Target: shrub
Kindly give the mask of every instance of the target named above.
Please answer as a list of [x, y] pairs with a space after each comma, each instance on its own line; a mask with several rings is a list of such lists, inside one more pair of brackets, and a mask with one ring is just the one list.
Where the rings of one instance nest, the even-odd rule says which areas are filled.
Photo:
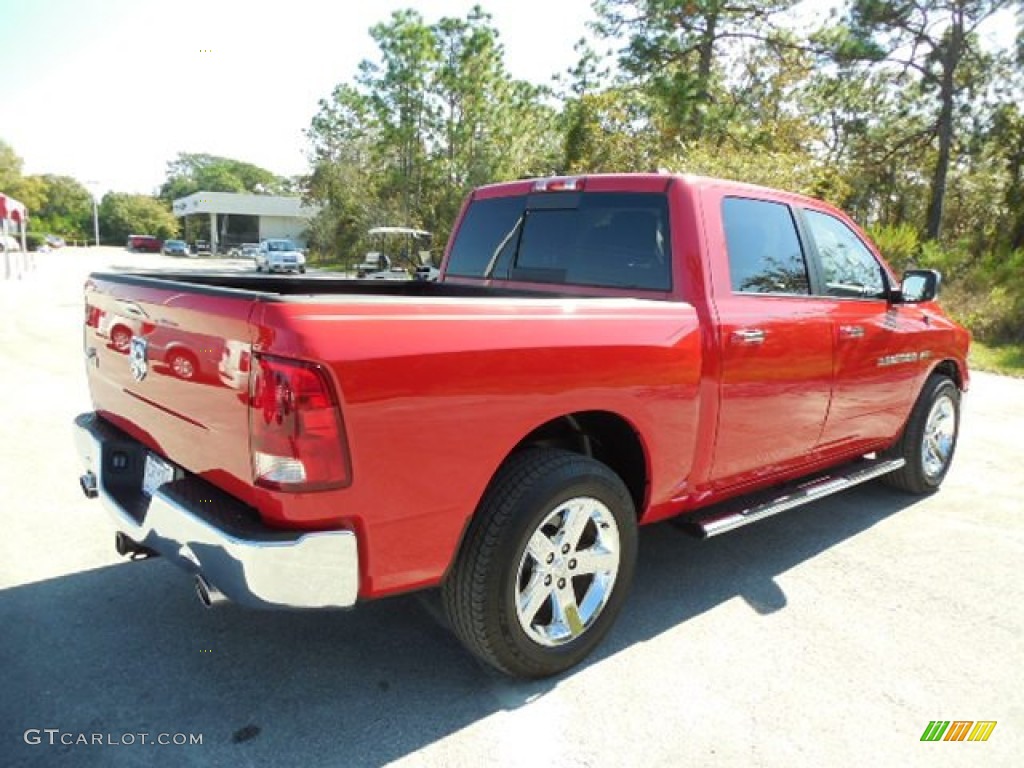
[[883, 256], [897, 273], [901, 273], [910, 266], [914, 264], [921, 247], [918, 231], [910, 224], [903, 224], [869, 227], [867, 232]]

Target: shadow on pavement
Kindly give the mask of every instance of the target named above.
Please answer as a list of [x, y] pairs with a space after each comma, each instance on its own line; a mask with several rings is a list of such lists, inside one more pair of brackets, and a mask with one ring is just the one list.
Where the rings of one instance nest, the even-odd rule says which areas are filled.
[[[430, 596], [404, 596], [367, 604], [352, 612], [264, 613], [231, 606], [206, 612], [194, 597], [188, 576], [164, 562], [154, 560], [108, 567], [0, 591], [1, 657], [5, 677], [0, 705], [0, 762], [4, 765], [52, 765], [60, 758], [76, 765], [167, 764], [377, 765], [401, 758], [497, 712], [521, 706], [557, 687], [558, 680], [528, 683], [507, 680], [479, 666], [436, 619]], [[739, 595], [760, 615], [785, 610], [786, 600], [774, 577], [886, 519], [915, 500], [872, 485], [702, 543], [665, 524], [642, 530], [636, 584], [616, 627], [585, 667], [599, 666], [602, 661]], [[28, 746], [22, 736], [27, 728], [58, 728], [67, 733], [202, 733], [203, 746]]]

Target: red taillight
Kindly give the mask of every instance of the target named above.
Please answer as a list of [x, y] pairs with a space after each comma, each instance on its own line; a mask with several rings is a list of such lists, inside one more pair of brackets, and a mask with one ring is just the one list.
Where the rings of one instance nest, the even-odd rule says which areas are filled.
[[347, 486], [351, 479], [348, 451], [340, 410], [329, 381], [323, 369], [318, 365], [258, 355], [254, 360], [254, 372], [250, 379], [249, 415], [252, 460], [255, 483], [263, 487], [292, 492], [322, 490]]
[[532, 192], [538, 192], [583, 191], [584, 187], [584, 178], [576, 177], [556, 177], [554, 178], [540, 179], [534, 182]]

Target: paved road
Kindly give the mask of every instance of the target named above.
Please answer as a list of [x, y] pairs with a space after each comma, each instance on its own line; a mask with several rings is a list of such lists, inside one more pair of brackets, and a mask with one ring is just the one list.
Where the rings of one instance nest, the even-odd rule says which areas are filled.
[[[108, 263], [166, 266], [167, 260], [115, 251], [65, 251], [47, 258], [25, 281], [0, 284], [0, 361], [2, 442], [0, 448], [0, 765], [134, 765], [673, 766], [1003, 766], [1018, 765], [1024, 750], [1024, 602], [1020, 585], [1024, 564], [1024, 381], [977, 374], [967, 402], [960, 454], [941, 494], [917, 501], [872, 485], [701, 544], [665, 525], [643, 530], [637, 583], [626, 610], [597, 656], [581, 668], [554, 681], [525, 684], [504, 680], [479, 667], [440, 625], [429, 600], [404, 596], [337, 613], [259, 613], [232, 606], [205, 612], [193, 597], [189, 579], [163, 561], [124, 563], [113, 553], [111, 529], [97, 503], [82, 499], [69, 435], [72, 416], [89, 407], [80, 352], [80, 285], [86, 270]], [[47, 728], [127, 742], [126, 734], [202, 734], [202, 746], [74, 745], [24, 744], [25, 730]], [[998, 721], [987, 743], [920, 743], [925, 726], [933, 719]]]

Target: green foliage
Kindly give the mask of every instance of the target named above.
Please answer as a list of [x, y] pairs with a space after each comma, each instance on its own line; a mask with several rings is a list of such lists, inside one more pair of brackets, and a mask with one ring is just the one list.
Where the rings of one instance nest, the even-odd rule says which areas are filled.
[[168, 163], [167, 179], [161, 187], [159, 196], [168, 202], [201, 191], [265, 194], [285, 194], [291, 191], [291, 182], [255, 165], [237, 160], [205, 154], [180, 153], [176, 159]]
[[841, 206], [865, 226], [894, 268], [933, 267], [944, 272], [944, 302], [985, 339], [1018, 338], [1024, 325], [1024, 269], [1018, 254], [1024, 249], [1024, 118], [1018, 105], [1024, 92], [1024, 58], [1014, 62], [1007, 51], [993, 50], [977, 33], [978, 24], [1006, 4], [1000, 0], [848, 0], [819, 31], [798, 32], [793, 0], [595, 0], [599, 41], [611, 47], [607, 56], [583, 40], [576, 44], [577, 64], [553, 79], [556, 91], [509, 78], [498, 33], [482, 9], [430, 24], [416, 11], [399, 11], [370, 31], [380, 53], [323, 101], [308, 130], [313, 168], [303, 187], [308, 199], [325, 204], [313, 227], [314, 246], [337, 261], [354, 262], [368, 246], [363, 237], [368, 227], [384, 224], [416, 225], [436, 233], [441, 244], [467, 191], [481, 183], [546, 174], [669, 170], [731, 178], [810, 194]]
[[972, 342], [969, 361], [971, 368], [1020, 377], [1024, 377], [1024, 343], [1008, 343], [992, 345], [976, 340]]
[[883, 256], [897, 273], [901, 273], [906, 269], [914, 265], [919, 256], [921, 245], [920, 237], [916, 228], [906, 223], [880, 225], [868, 228], [868, 234]]
[[14, 196], [14, 189], [21, 179], [22, 173], [23, 161], [15, 152], [11, 146], [0, 139], [0, 192]]
[[84, 186], [71, 177], [51, 175], [26, 177], [21, 179], [17, 195], [29, 210], [29, 228], [32, 232], [57, 234], [68, 238], [84, 238], [92, 229], [93, 198]]
[[175, 236], [178, 231], [178, 223], [166, 202], [149, 196], [118, 193], [109, 193], [104, 196], [99, 208], [100, 227], [104, 241], [121, 244], [125, 242], [130, 234], [147, 234], [163, 239]]
[[[732, 178], [811, 194], [839, 205], [865, 226], [894, 268], [933, 267], [944, 274], [943, 303], [985, 343], [1024, 343], [1024, 110], [1024, 59], [979, 35], [979, 24], [1011, 5], [1004, 0], [847, 0], [820, 30], [798, 31], [795, 0], [594, 0], [599, 42], [613, 49], [605, 56], [583, 41], [576, 45], [578, 63], [554, 79], [553, 88], [515, 80], [506, 69], [501, 41], [489, 15], [480, 8], [431, 23], [414, 10], [399, 10], [369, 31], [379, 53], [322, 100], [307, 132], [311, 171], [300, 183], [306, 199], [323, 205], [311, 228], [311, 247], [333, 263], [355, 263], [368, 248], [364, 233], [378, 225], [414, 225], [434, 232], [438, 254], [468, 191], [483, 183], [558, 173], [670, 170]], [[0, 141], [0, 189], [28, 205], [32, 230], [76, 237], [91, 232], [91, 201], [79, 183], [60, 176], [22, 176], [21, 159]], [[170, 164], [161, 197], [166, 201], [201, 190], [283, 193], [297, 185], [245, 162], [185, 152]], [[177, 228], [165, 205], [140, 196], [108, 195], [103, 204], [103, 231], [118, 238], [136, 230], [166, 236]]]
[[475, 186], [493, 181], [555, 172], [561, 158], [559, 113], [545, 102], [548, 90], [511, 78], [505, 69], [503, 50], [490, 16], [476, 6], [463, 18], [444, 18], [430, 25], [415, 10], [398, 11], [369, 31], [380, 52], [379, 60], [363, 61], [353, 82], [338, 85], [329, 98], [322, 100], [307, 133], [311, 146], [312, 170], [305, 187], [306, 198], [324, 205], [312, 228], [313, 246], [333, 257], [353, 262], [366, 247], [363, 236], [370, 227], [382, 225], [418, 226], [435, 232], [437, 250], [444, 241], [466, 193]]
[[746, 43], [757, 42], [777, 55], [788, 43], [778, 24], [778, 15], [795, 5], [795, 0], [596, 0], [594, 6], [599, 18], [597, 28], [605, 37], [626, 42], [617, 63], [630, 80], [643, 86], [652, 103], [652, 117], [665, 144], [709, 138], [715, 139], [729, 134], [732, 129], [729, 78], [735, 74], [727, 63], [743, 55]]
[[0, 140], [0, 190], [23, 203], [29, 211], [28, 227], [31, 233], [54, 233], [70, 238], [84, 237], [91, 223], [92, 199], [88, 191], [77, 181], [69, 177], [52, 175], [34, 176], [22, 176], [23, 161], [8, 144]]
[[983, 52], [976, 29], [997, 11], [1007, 9], [1007, 0], [924, 0], [918, 3], [899, 0], [849, 0], [842, 32], [833, 36], [833, 59], [856, 74], [869, 70], [883, 73], [889, 86], [901, 101], [901, 113], [914, 115], [923, 125], [889, 137], [900, 146], [926, 138], [935, 145], [935, 154], [929, 158], [925, 231], [928, 239], [937, 239], [942, 228], [950, 173], [954, 164], [958, 138], [967, 130], [966, 119], [988, 89], [987, 79], [994, 71], [991, 58]]

